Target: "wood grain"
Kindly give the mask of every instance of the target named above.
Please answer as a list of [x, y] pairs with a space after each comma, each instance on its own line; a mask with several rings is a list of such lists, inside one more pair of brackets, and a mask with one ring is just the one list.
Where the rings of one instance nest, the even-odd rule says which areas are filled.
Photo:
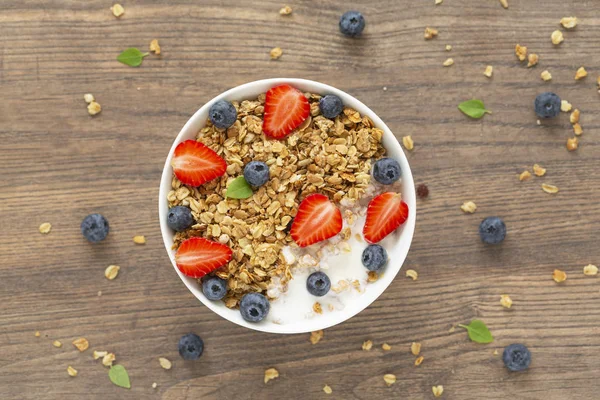
[[[600, 72], [600, 2], [551, 0], [542, 2], [511, 0], [507, 11], [496, 1], [449, 0], [437, 7], [432, 0], [294, 1], [292, 16], [279, 16], [279, 1], [183, 0], [132, 0], [124, 2], [126, 13], [119, 21], [108, 11], [111, 1], [3, 0], [0, 23], [0, 399], [319, 399], [326, 383], [333, 388], [332, 399], [431, 399], [431, 385], [444, 385], [444, 399], [594, 399], [600, 389], [600, 319], [598, 278], [583, 276], [582, 266], [600, 262], [600, 248], [597, 243], [600, 207], [596, 197], [600, 179], [598, 95], [595, 81]], [[377, 112], [398, 137], [411, 134], [416, 148], [408, 155], [416, 182], [429, 185], [431, 198], [419, 202], [416, 235], [405, 266], [419, 271], [417, 282], [399, 276], [382, 297], [352, 320], [326, 331], [323, 341], [313, 346], [306, 335], [279, 336], [248, 331], [223, 320], [198, 303], [174, 273], [161, 243], [157, 209], [158, 184], [164, 159], [178, 130], [203, 103], [230, 87], [253, 80], [277, 76], [300, 77], [325, 82], [353, 94]], [[577, 152], [567, 153], [564, 143], [572, 134], [567, 115], [538, 127], [531, 105], [538, 92], [553, 90], [581, 110], [584, 132]], [[105, 368], [91, 358], [91, 349], [112, 350], [131, 373], [131, 392], [110, 385]], [[515, 342], [526, 343], [534, 355], [528, 373], [509, 374], [493, 351]], [[79, 233], [79, 222], [90, 212], [101, 212], [110, 220], [111, 232], [107, 242], [91, 247]], [[477, 238], [477, 224], [487, 215], [502, 215], [508, 227], [507, 241], [495, 248], [484, 247]], [[121, 50], [133, 46], [145, 49], [153, 38], [159, 38], [164, 55], [147, 57], [140, 68], [128, 68], [114, 60]], [[360, 9], [368, 20], [364, 37], [354, 40], [338, 35], [337, 18], [348, 9]], [[476, 317], [485, 320], [497, 340], [489, 346], [471, 343], [461, 328], [450, 334], [448, 328]], [[199, 362], [185, 362], [177, 356], [177, 339], [192, 330], [205, 339], [206, 351]], [[494, 113], [474, 122], [455, 109], [459, 101], [480, 97]], [[582, 23], [556, 48], [549, 37], [562, 17], [575, 14]], [[513, 56], [516, 42], [540, 55], [540, 65], [529, 70]], [[537, 162], [549, 170], [546, 176], [519, 183], [517, 174]], [[93, 93], [104, 109], [96, 118], [88, 116], [82, 94]], [[408, 346], [413, 340], [422, 342], [425, 361], [417, 368]], [[117, 280], [107, 281], [102, 272], [109, 263], [122, 266]], [[69, 342], [83, 335], [92, 347], [81, 355]], [[555, 267], [566, 270], [570, 278], [559, 286], [550, 279]], [[458, 206], [469, 199], [478, 204], [476, 215], [463, 215]], [[263, 371], [275, 366], [282, 376], [264, 385]], [[515, 304], [510, 311], [499, 306], [500, 294], [510, 294]], [[557, 184], [561, 192], [552, 196], [541, 191], [541, 182]], [[439, 28], [439, 38], [423, 41], [424, 26]], [[161, 370], [157, 359], [161, 355], [175, 362], [172, 371]], [[575, 70], [584, 64], [591, 76], [575, 83]], [[269, 49], [278, 46], [285, 52], [279, 61], [269, 61]], [[396, 373], [398, 382], [390, 388], [382, 382], [384, 373]], [[38, 225], [48, 220], [54, 227], [49, 235], [38, 234]], [[146, 234], [146, 246], [133, 245], [132, 236]], [[376, 343], [370, 353], [359, 349], [366, 338]], [[488, 63], [496, 69], [491, 80], [482, 75]], [[545, 83], [538, 77], [547, 68], [554, 80]], [[66, 374], [68, 364], [80, 371], [75, 379]], [[451, 68], [441, 67], [447, 56], [456, 60]], [[384, 341], [393, 347], [386, 354], [379, 348]], [[51, 347], [54, 339], [63, 341], [63, 348]]]

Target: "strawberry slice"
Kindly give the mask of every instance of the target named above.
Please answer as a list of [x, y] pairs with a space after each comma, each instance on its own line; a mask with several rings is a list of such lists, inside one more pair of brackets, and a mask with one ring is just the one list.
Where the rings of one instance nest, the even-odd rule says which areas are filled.
[[226, 245], [199, 237], [193, 237], [182, 242], [175, 256], [176, 265], [183, 274], [192, 278], [200, 278], [222, 266], [228, 263], [232, 256], [232, 250]]
[[363, 230], [363, 235], [366, 241], [372, 244], [380, 241], [399, 227], [407, 220], [409, 213], [408, 205], [402, 199], [401, 194], [390, 192], [386, 192], [372, 199], [368, 205], [365, 224]]
[[310, 106], [307, 99], [303, 93], [289, 85], [285, 84], [271, 88], [266, 94], [264, 110], [263, 132], [269, 137], [276, 139], [282, 139], [299, 126], [308, 118], [310, 111]]
[[171, 164], [176, 177], [184, 184], [192, 186], [199, 186], [205, 183], [223, 175], [226, 171], [227, 165], [224, 159], [211, 149], [205, 145], [194, 140], [186, 140], [178, 145], [175, 149], [173, 158]]
[[341, 211], [329, 200], [327, 196], [320, 194], [311, 194], [300, 203], [297, 214], [294, 218], [290, 233], [295, 242], [302, 248], [329, 238], [334, 236], [340, 232], [343, 224]]

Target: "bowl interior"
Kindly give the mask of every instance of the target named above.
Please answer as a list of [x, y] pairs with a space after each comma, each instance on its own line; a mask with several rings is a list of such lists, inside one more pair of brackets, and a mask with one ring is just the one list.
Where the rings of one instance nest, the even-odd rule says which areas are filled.
[[[159, 202], [159, 212], [161, 231], [167, 252], [175, 270], [186, 286], [203, 304], [222, 317], [239, 325], [255, 330], [276, 333], [303, 333], [327, 328], [342, 322], [357, 314], [373, 302], [389, 285], [400, 270], [408, 252], [413, 236], [416, 218], [416, 201], [413, 177], [406, 157], [401, 147], [391, 131], [377, 115], [361, 102], [348, 94], [331, 86], [309, 80], [276, 78], [251, 82], [231, 89], [214, 98], [203, 106], [192, 116], [179, 133], [170, 150], [164, 167], [160, 185]], [[387, 248], [389, 261], [384, 272], [376, 282], [370, 283], [364, 293], [354, 301], [350, 303], [342, 310], [338, 310], [322, 315], [318, 318], [304, 319], [280, 325], [266, 320], [256, 324], [246, 322], [237, 310], [228, 309], [222, 302], [207, 300], [195, 279], [184, 276], [177, 268], [175, 262], [175, 252], [171, 249], [174, 233], [166, 224], [168, 209], [167, 195], [171, 188], [172, 172], [171, 161], [175, 147], [182, 141], [195, 138], [199, 130], [204, 127], [210, 106], [218, 100], [240, 101], [246, 99], [255, 99], [259, 94], [264, 93], [272, 87], [284, 83], [288, 83], [304, 92], [323, 94], [334, 94], [341, 98], [344, 104], [369, 117], [384, 133], [382, 141], [388, 156], [398, 160], [402, 169], [402, 195], [410, 210], [408, 219], [401, 229], [393, 246]], [[337, 268], [334, 264], [329, 268]]]

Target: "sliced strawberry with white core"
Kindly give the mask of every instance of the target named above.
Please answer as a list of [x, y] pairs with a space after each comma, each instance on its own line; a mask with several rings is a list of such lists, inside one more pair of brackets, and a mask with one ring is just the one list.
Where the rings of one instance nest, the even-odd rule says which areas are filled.
[[302, 248], [329, 238], [333, 237], [341, 231], [343, 223], [341, 211], [329, 200], [327, 196], [320, 194], [311, 194], [304, 199], [300, 204], [291, 228], [290, 233], [295, 242]]
[[176, 264], [179, 270], [185, 275], [192, 278], [200, 278], [208, 274], [229, 262], [232, 256], [232, 250], [227, 246], [220, 243], [208, 240], [204, 238], [195, 237], [186, 240], [182, 242], [176, 253], [175, 258]]
[[408, 205], [402, 199], [401, 194], [390, 192], [386, 192], [372, 199], [368, 205], [365, 224], [363, 230], [363, 236], [367, 242], [373, 244], [380, 241], [399, 227], [407, 220], [409, 213]]
[[264, 112], [263, 131], [266, 136], [277, 139], [282, 139], [299, 126], [308, 118], [310, 111], [310, 106], [308, 100], [301, 91], [287, 84], [283, 84], [272, 88], [266, 93]]
[[179, 180], [184, 184], [192, 186], [199, 186], [214, 179], [223, 175], [226, 171], [227, 165], [224, 159], [211, 149], [202, 143], [192, 140], [188, 140], [179, 144], [175, 149], [171, 163], [174, 173]]

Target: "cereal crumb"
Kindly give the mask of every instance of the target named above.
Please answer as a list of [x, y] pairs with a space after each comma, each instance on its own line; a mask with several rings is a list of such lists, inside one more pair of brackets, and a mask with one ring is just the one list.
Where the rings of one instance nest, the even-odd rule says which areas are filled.
[[552, 78], [552, 76], [550, 72], [546, 70], [541, 73], [541, 78], [545, 81], [550, 81]]
[[501, 4], [503, 8], [508, 9], [508, 1], [506, 0], [500, 0], [500, 4]]
[[578, 20], [576, 17], [563, 17], [560, 21], [561, 24], [564, 28], [569, 29], [575, 28], [577, 26]]
[[378, 275], [376, 271], [369, 271], [367, 281], [370, 283], [376, 282], [378, 279]]
[[414, 142], [411, 136], [404, 136], [402, 139], [403, 144], [406, 149], [410, 151], [413, 150], [414, 146]]
[[573, 124], [578, 123], [580, 118], [580, 111], [577, 109], [576, 109], [571, 113], [570, 118], [570, 122]]
[[447, 51], [451, 51], [452, 49], [452, 45], [447, 44], [445, 47], [446, 52]]
[[542, 186], [543, 191], [547, 193], [554, 194], [559, 192], [559, 188], [553, 185], [543, 183]]
[[435, 5], [438, 5], [443, 3], [443, 0], [435, 0]]
[[58, 348], [62, 347], [62, 343], [60, 341], [56, 340], [53, 342], [53, 346]]
[[438, 30], [434, 28], [432, 28], [426, 27], [425, 29], [424, 36], [425, 40], [429, 40], [437, 36], [438, 34]]
[[393, 374], [385, 374], [383, 377], [384, 381], [388, 387], [392, 385], [396, 382], [396, 376]]
[[155, 389], [156, 389], [158, 385], [156, 384], [158, 383], [154, 382], [152, 384], [152, 388]]
[[279, 12], [280, 15], [290, 15], [292, 12], [292, 8], [288, 5], [286, 5], [280, 9]]
[[315, 331], [311, 332], [310, 337], [310, 342], [314, 345], [318, 343], [323, 337], [324, 335], [324, 331], [322, 330], [317, 330], [319, 331]]
[[448, 333], [454, 333], [455, 331], [455, 326], [451, 326], [451, 327], [448, 331]]
[[46, 222], [44, 223], [42, 223], [39, 227], [39, 232], [43, 234], [48, 234], [51, 230], [52, 226], [50, 223]]
[[104, 356], [103, 355], [102, 363], [103, 365], [108, 367], [112, 366], [112, 365], [116, 358], [114, 353], [109, 353]]
[[475, 203], [471, 201], [467, 201], [460, 206], [461, 210], [466, 213], [473, 213], [476, 211], [477, 207]]
[[551, 35], [551, 40], [554, 45], [558, 45], [564, 41], [564, 38], [562, 32], [559, 30], [555, 30]]
[[511, 308], [513, 303], [511, 298], [507, 295], [501, 295], [501, 298], [500, 303], [503, 307], [507, 308]]
[[332, 393], [332, 389], [329, 385], [325, 385], [323, 388], [323, 390], [326, 394], [330, 394]]
[[73, 377], [77, 376], [78, 372], [78, 371], [71, 366], [68, 366], [67, 371], [68, 375], [72, 377]]
[[362, 350], [369, 351], [371, 350], [373, 343], [371, 340], [366, 340], [368, 341], [363, 342], [362, 346]]
[[449, 58], [445, 60], [443, 64], [444, 67], [448, 67], [453, 65], [454, 64], [454, 60], [451, 58]]
[[522, 46], [519, 44], [517, 44], [515, 48], [515, 53], [518, 58], [520, 61], [524, 61], [527, 57], [527, 48], [526, 46]]
[[529, 171], [525, 170], [519, 176], [519, 180], [522, 181], [529, 179], [531, 177], [531, 173]]
[[110, 7], [110, 9], [115, 17], [119, 18], [120, 17], [124, 14], [125, 10], [123, 6], [117, 3]]
[[89, 104], [90, 103], [94, 101], [95, 101], [95, 99], [93, 95], [89, 93], [88, 94], [84, 94], [84, 101]]
[[150, 43], [149, 48], [150, 52], [154, 52], [156, 55], [160, 55], [161, 53], [161, 49], [157, 39], [153, 39]]
[[534, 164], [533, 167], [534, 174], [539, 177], [541, 177], [545, 175], [546, 171], [546, 169], [537, 164]]
[[532, 67], [538, 64], [539, 60], [539, 56], [537, 55], [538, 54], [532, 53], [528, 55], [528, 61], [527, 68]]
[[90, 102], [87, 107], [89, 115], [96, 115], [101, 112], [102, 109], [100, 104], [94, 101]]
[[415, 360], [414, 365], [416, 366], [420, 366], [422, 363], [424, 359], [424, 357], [422, 356], [420, 356]]
[[89, 344], [88, 340], [82, 337], [82, 338], [75, 339], [72, 343], [80, 352], [82, 352], [88, 349], [89, 345]]
[[583, 268], [583, 273], [586, 275], [590, 276], [597, 275], [598, 273], [598, 267], [594, 266], [596, 265], [589, 264]]
[[443, 393], [444, 389], [442, 385], [432, 386], [432, 391], [435, 397], [441, 397]]
[[491, 78], [493, 74], [493, 66], [489, 65], [487, 65], [483, 73], [486, 77]]
[[387, 87], [385, 85], [383, 88], [383, 91], [387, 91]]
[[110, 280], [114, 280], [117, 276], [119, 272], [120, 268], [119, 266], [115, 265], [109, 265], [105, 270], [105, 277]]
[[281, 48], [277, 47], [274, 47], [270, 52], [270, 56], [271, 60], [276, 60], [280, 58], [282, 56], [283, 52]]
[[498, 356], [499, 354], [498, 350], [496, 350], [498, 349], [494, 350], [493, 355]]
[[102, 296], [102, 292], [100, 289], [97, 294], [98, 297]]
[[427, 185], [425, 184], [419, 184], [416, 189], [417, 195], [418, 197], [422, 199], [427, 198], [429, 194], [429, 190]]
[[105, 351], [98, 351], [94, 350], [93, 352], [93, 356], [94, 360], [96, 360], [107, 355], [107, 352]]
[[38, 331], [35, 332], [35, 337], [40, 337], [41, 335], [42, 334]]
[[581, 125], [579, 123], [575, 123], [574, 125], [573, 123], [573, 127], [574, 133], [575, 135], [580, 136], [583, 132]]
[[558, 283], [564, 282], [567, 278], [567, 274], [563, 271], [556, 269], [553, 271], [552, 278], [553, 280]]
[[571, 111], [572, 107], [571, 103], [570, 103], [566, 100], [562, 100], [561, 103], [561, 111], [566, 112], [567, 112]]
[[141, 235], [138, 235], [133, 237], [133, 242], [137, 244], [144, 244], [146, 243], [146, 239], [145, 236]]
[[166, 358], [160, 357], [159, 356], [158, 360], [161, 367], [166, 370], [170, 370], [172, 368], [172, 364], [171, 361]]
[[538, 126], [541, 125], [541, 121], [538, 119], [537, 118], [536, 123]]
[[416, 356], [419, 355], [421, 348], [421, 343], [417, 342], [412, 342], [410, 349], [411, 353]]
[[264, 371], [264, 382], [265, 384], [269, 381], [271, 380], [279, 377], [279, 372], [274, 368], [270, 368]]
[[382, 344], [382, 349], [385, 351], [387, 351], [391, 350], [391, 346], [389, 344], [385, 343]]
[[584, 67], [582, 66], [576, 71], [575, 80], [580, 80], [586, 77], [588, 74]]
[[321, 304], [319, 302], [315, 302], [312, 307], [314, 312], [318, 314], [322, 314], [323, 311], [322, 308]]
[[410, 269], [406, 271], [406, 277], [410, 277], [414, 281], [418, 279], [418, 275], [417, 271], [413, 270], [414, 269]]
[[566, 146], [569, 151], [573, 151], [577, 149], [578, 147], [578, 141], [577, 137], [573, 137], [568, 139], [567, 140]]

